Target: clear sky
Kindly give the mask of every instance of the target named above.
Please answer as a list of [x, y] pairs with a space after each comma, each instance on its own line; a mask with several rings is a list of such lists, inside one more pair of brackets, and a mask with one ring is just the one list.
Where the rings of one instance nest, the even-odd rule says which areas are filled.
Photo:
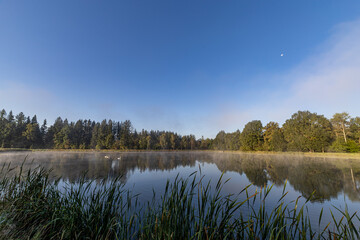
[[11, 109], [17, 114], [21, 111], [26, 115], [37, 115], [39, 120], [46, 118], [51, 125], [58, 115], [73, 121], [80, 119], [90, 119], [98, 121], [104, 119], [123, 120], [130, 119], [137, 130], [148, 129], [169, 130], [185, 134], [193, 133], [198, 137], [214, 137], [219, 130], [232, 131], [242, 128], [250, 120], [260, 120], [265, 124], [272, 120], [281, 124], [298, 110], [309, 110], [330, 117], [337, 112], [347, 111], [353, 116], [360, 116], [360, 1], [303, 0], [299, 1], [280, 0], [212, 1], [133, 0], [117, 1], [78, 1], [74, 0], [56, 1], [10, 1], [0, 1], [0, 108]]

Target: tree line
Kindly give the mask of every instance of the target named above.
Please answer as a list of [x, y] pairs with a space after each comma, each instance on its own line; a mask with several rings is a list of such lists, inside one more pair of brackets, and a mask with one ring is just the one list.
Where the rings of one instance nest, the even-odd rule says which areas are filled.
[[75, 122], [71, 122], [58, 116], [53, 125], [48, 126], [46, 119], [40, 127], [36, 115], [31, 118], [26, 116], [21, 112], [15, 116], [11, 110], [8, 114], [4, 109], [0, 113], [0, 148], [29, 148], [34, 149], [38, 148], [55, 149], [118, 149], [122, 150], [131, 149], [156, 150], [166, 149], [177, 150], [192, 150], [199, 149], [201, 145], [194, 135], [188, 135], [182, 136], [176, 133], [167, 131], [152, 131], [143, 130], [139, 133], [134, 129], [130, 120], [120, 122], [109, 120], [105, 120], [98, 122], [87, 120], [79, 120]]
[[269, 122], [265, 126], [257, 119], [246, 124], [242, 131], [238, 130], [232, 133], [227, 133], [220, 131], [214, 139], [205, 138], [196, 139], [194, 135], [186, 135], [182, 136], [174, 132], [166, 131], [143, 130], [139, 132], [134, 129], [130, 120], [123, 121], [123, 122], [108, 120], [97, 122], [89, 120], [80, 120], [73, 122], [58, 117], [52, 125], [48, 126], [46, 119], [41, 126], [37, 120], [36, 115], [31, 118], [21, 112], [15, 116], [11, 110], [8, 114], [4, 109], [0, 112], [0, 148], [20, 148], [73, 149], [115, 149], [124, 150], [128, 149], [149, 150], [231, 150], [254, 151], [298, 151], [323, 152], [327, 151], [340, 152], [360, 152], [360, 117], [352, 117], [347, 113], [337, 113], [330, 119], [318, 114], [307, 111], [299, 111], [291, 116], [281, 127], [275, 122]]
[[339, 113], [335, 113], [330, 120], [325, 117], [316, 113], [312, 113], [308, 111], [299, 111], [291, 116], [291, 118], [286, 120], [284, 124], [280, 127], [278, 123], [274, 122], [270, 122], [263, 126], [260, 120], [255, 120], [246, 124], [242, 132], [238, 131], [231, 133], [219, 132], [213, 141], [212, 148], [220, 150], [266, 151], [289, 151], [312, 152], [360, 152], [360, 118], [356, 117], [352, 118], [347, 112]]

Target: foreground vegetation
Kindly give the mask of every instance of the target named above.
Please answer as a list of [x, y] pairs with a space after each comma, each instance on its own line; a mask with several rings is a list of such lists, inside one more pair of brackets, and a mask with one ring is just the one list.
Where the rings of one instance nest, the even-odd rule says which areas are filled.
[[348, 113], [337, 113], [330, 119], [318, 114], [307, 111], [300, 111], [292, 115], [281, 127], [275, 122], [270, 122], [264, 126], [257, 120], [247, 123], [242, 131], [236, 131], [228, 134], [221, 130], [214, 139], [196, 139], [194, 135], [188, 135], [182, 136], [176, 133], [167, 131], [150, 131], [144, 130], [137, 132], [133, 127], [130, 121], [118, 122], [104, 119], [101, 123], [89, 120], [79, 120], [75, 122], [70, 122], [66, 119], [57, 118], [52, 126], [47, 127], [46, 119], [40, 127], [36, 115], [30, 119], [22, 113], [14, 116], [11, 110], [8, 115], [4, 109], [0, 113], [0, 148], [80, 149], [117, 149], [124, 150], [128, 149], [139, 150], [210, 150], [275, 151], [322, 152], [360, 152], [360, 117], [351, 118]]
[[347, 210], [343, 211], [337, 210], [343, 215], [341, 219], [336, 219], [332, 213], [333, 219], [332, 223], [322, 223], [322, 210], [317, 222], [324, 227], [320, 228], [312, 223], [306, 213], [306, 203], [301, 207], [298, 199], [288, 204], [284, 202], [286, 183], [277, 205], [272, 209], [267, 209], [265, 204], [272, 187], [266, 187], [250, 195], [247, 187], [238, 195], [226, 196], [220, 195], [223, 185], [221, 177], [214, 189], [195, 173], [184, 179], [177, 178], [172, 183], [168, 182], [163, 194], [144, 204], [139, 204], [136, 197], [124, 189], [118, 178], [105, 180], [86, 180], [85, 176], [73, 183], [69, 183], [63, 188], [59, 185], [60, 179], [51, 180], [50, 172], [40, 168], [30, 170], [25, 173], [15, 174], [9, 166], [4, 166], [1, 171], [0, 233], [2, 238], [13, 239], [352, 239], [359, 238], [360, 229], [354, 225], [360, 220], [356, 214], [351, 215]]

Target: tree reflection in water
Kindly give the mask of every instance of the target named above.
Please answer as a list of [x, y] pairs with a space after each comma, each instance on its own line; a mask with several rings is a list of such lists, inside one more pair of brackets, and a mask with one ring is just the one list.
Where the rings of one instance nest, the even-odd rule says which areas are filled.
[[[256, 186], [261, 187], [268, 184], [274, 184], [281, 187], [286, 180], [296, 190], [300, 192], [303, 196], [308, 197], [315, 190], [315, 201], [322, 201], [337, 197], [339, 193], [344, 192], [351, 201], [360, 201], [360, 160], [312, 158], [300, 155], [252, 154], [197, 152], [191, 152], [78, 152], [74, 152], [0, 153], [0, 162], [5, 163], [11, 162], [11, 166], [20, 165], [27, 155], [24, 170], [39, 165], [52, 170], [52, 176], [62, 176], [64, 180], [73, 181], [77, 179], [85, 173], [88, 178], [101, 178], [121, 176], [124, 184], [135, 171], [141, 172], [150, 171], [175, 171], [179, 167], [189, 167], [198, 170], [196, 163], [212, 163], [216, 165], [220, 172], [235, 172], [246, 176], [249, 181]], [[207, 170], [205, 164], [202, 170], [205, 175]]]

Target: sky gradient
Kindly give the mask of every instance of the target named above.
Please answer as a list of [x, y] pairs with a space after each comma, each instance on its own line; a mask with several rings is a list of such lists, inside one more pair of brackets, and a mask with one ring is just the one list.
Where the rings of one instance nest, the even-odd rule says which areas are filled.
[[0, 107], [29, 115], [37, 114], [39, 120], [46, 118], [51, 125], [58, 115], [73, 121], [80, 119], [90, 119], [100, 121], [105, 118], [120, 121], [130, 119], [137, 130], [146, 129], [169, 130], [184, 134], [192, 133], [199, 137], [214, 137], [219, 130], [232, 131], [241, 130], [248, 121], [260, 120], [265, 124], [270, 121], [282, 123], [298, 110], [307, 110], [331, 117], [334, 113], [346, 111], [353, 116], [360, 116], [360, 1], [188, 1], [35, 1], [0, 1]]

